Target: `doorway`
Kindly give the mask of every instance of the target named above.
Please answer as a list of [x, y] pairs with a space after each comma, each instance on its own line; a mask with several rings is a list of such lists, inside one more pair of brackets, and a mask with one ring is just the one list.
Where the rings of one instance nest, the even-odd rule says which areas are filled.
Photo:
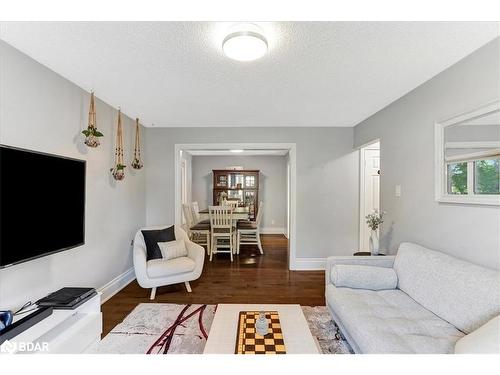
[[[203, 150], [212, 152], [237, 150], [252, 151], [258, 152], [263, 150], [268, 151], [281, 151], [285, 150], [288, 155], [288, 164], [289, 164], [287, 181], [288, 201], [286, 224], [286, 229], [288, 240], [288, 257], [288, 266], [291, 271], [297, 269], [296, 258], [296, 178], [296, 144], [292, 143], [222, 143], [218, 144], [208, 143], [201, 143], [199, 144], [175, 144], [175, 152], [175, 223], [182, 224], [182, 182], [183, 178], [182, 173], [182, 158], [183, 154], [193, 154]], [[187, 171], [187, 178], [189, 181], [189, 165]]]
[[369, 245], [370, 231], [366, 223], [366, 216], [376, 210], [380, 210], [380, 176], [381, 172], [380, 165], [380, 141], [376, 141], [360, 148], [360, 222], [359, 245], [359, 251], [366, 252], [370, 252]]

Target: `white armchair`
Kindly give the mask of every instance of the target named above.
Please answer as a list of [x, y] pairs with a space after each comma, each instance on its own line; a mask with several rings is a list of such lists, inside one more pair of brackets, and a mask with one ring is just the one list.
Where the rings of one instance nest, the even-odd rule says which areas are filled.
[[[192, 292], [189, 282], [199, 278], [203, 269], [205, 255], [205, 250], [199, 245], [189, 240], [188, 236], [184, 230], [178, 226], [175, 226], [175, 233], [176, 239], [184, 239], [188, 253], [188, 257], [182, 257], [169, 260], [161, 259], [156, 259], [147, 261], [146, 248], [143, 235], [139, 229], [134, 238], [133, 255], [133, 260], [136, 277], [140, 286], [144, 288], [152, 288], [150, 298], [152, 301], [155, 297], [157, 287], [184, 282], [188, 292]], [[170, 226], [156, 226], [152, 227], [142, 228], [142, 230], [154, 230], [163, 229]]]

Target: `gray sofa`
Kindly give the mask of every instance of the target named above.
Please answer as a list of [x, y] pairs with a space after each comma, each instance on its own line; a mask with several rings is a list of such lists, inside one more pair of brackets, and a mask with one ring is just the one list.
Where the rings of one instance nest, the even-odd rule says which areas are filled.
[[396, 256], [328, 257], [326, 268], [326, 303], [342, 334], [356, 353], [454, 353], [457, 341], [480, 327], [500, 314], [500, 272], [478, 266], [441, 253], [410, 243], [402, 243]]

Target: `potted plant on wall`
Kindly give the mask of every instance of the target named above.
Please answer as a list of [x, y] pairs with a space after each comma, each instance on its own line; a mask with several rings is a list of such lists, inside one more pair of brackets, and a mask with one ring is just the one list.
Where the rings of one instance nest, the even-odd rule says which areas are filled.
[[85, 140], [84, 142], [88, 147], [95, 148], [100, 145], [99, 137], [103, 137], [103, 133], [99, 132], [96, 125], [96, 118], [95, 103], [94, 92], [91, 92], [88, 121], [88, 125], [87, 129], [82, 131], [85, 136]]
[[136, 127], [135, 132], [136, 130], [135, 136], [134, 155], [133, 160], [131, 164], [132, 168], [138, 170], [143, 168], [143, 164], [141, 160], [141, 152], [140, 137], [140, 133], [139, 120], [140, 119], [136, 118]]
[[370, 238], [369, 241], [370, 251], [372, 255], [379, 255], [379, 235], [378, 230], [380, 225], [384, 222], [383, 218], [386, 212], [385, 211], [379, 212], [376, 208], [373, 213], [369, 214], [364, 218], [366, 218], [366, 222], [371, 230]]
[[115, 180], [120, 181], [124, 179], [125, 175], [125, 165], [123, 159], [123, 138], [122, 131], [121, 114], [121, 110], [119, 110], [118, 115], [117, 134], [116, 138], [115, 159], [114, 168], [111, 168], [110, 171], [112, 175]]

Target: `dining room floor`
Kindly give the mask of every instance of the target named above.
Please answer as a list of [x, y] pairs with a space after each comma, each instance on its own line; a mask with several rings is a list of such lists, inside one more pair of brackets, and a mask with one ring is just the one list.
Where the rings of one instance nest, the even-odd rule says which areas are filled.
[[299, 304], [305, 306], [325, 306], [324, 292], [325, 288], [324, 277], [324, 271], [289, 271], [288, 266], [288, 241], [284, 235], [261, 235], [264, 256], [260, 254], [257, 246], [251, 245], [242, 246], [240, 254], [235, 257], [234, 262], [230, 263], [229, 254], [216, 254], [211, 263], [206, 255], [203, 273], [199, 279], [191, 282], [192, 293], [187, 292], [183, 283], [158, 288], [154, 302], [149, 300], [150, 290], [141, 288], [135, 280], [107, 301], [102, 305], [103, 321], [103, 337], [115, 326], [119, 323], [140, 303], [216, 304], [225, 303]]

